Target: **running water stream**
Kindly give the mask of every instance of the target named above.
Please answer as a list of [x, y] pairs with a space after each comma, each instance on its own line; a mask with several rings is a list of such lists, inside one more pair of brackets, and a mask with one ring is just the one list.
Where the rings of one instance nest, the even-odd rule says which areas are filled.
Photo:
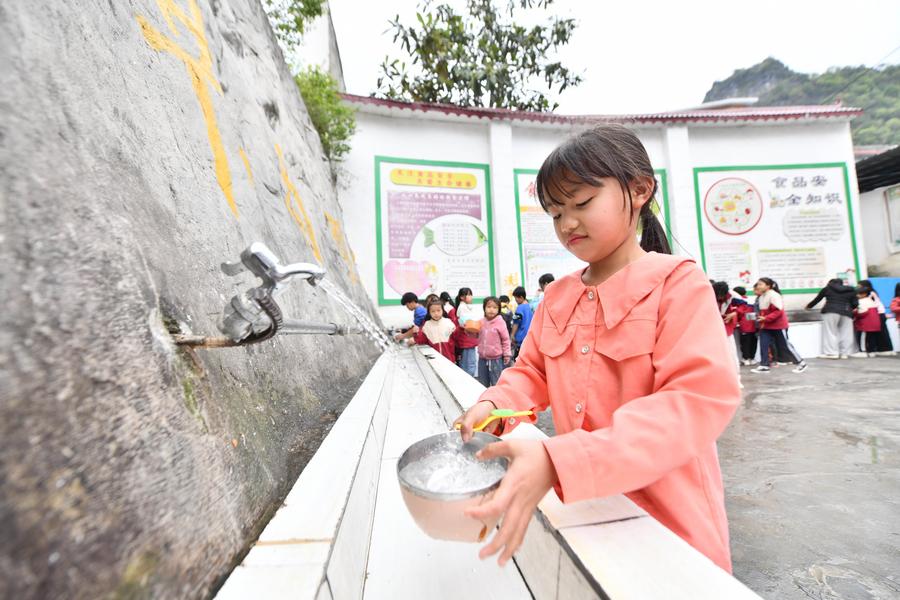
[[338, 304], [362, 329], [362, 333], [377, 344], [382, 351], [386, 351], [393, 347], [392, 340], [382, 329], [379, 325], [372, 320], [366, 312], [365, 312], [334, 283], [326, 278], [319, 281], [317, 285], [323, 289], [330, 297], [335, 300]]

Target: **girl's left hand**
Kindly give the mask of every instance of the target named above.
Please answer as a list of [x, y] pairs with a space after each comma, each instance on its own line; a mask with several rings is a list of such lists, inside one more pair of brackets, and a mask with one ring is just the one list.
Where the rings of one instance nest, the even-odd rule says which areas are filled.
[[522, 543], [535, 507], [558, 480], [554, 466], [542, 442], [533, 440], [508, 440], [488, 445], [476, 455], [483, 460], [503, 456], [508, 457], [511, 462], [508, 470], [491, 500], [479, 506], [468, 509], [466, 515], [481, 520], [496, 519], [502, 516], [502, 522], [499, 530], [487, 545], [480, 550], [478, 558], [485, 559], [503, 549], [498, 560], [500, 566], [505, 565]]

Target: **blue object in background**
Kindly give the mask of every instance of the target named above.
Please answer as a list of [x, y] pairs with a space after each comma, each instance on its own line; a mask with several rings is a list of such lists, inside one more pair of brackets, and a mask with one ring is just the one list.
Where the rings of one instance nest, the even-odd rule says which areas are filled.
[[900, 278], [896, 277], [877, 277], [873, 278], [869, 278], [875, 290], [886, 309], [888, 319], [892, 316], [891, 312], [888, 308], [894, 296], [895, 285], [900, 282]]

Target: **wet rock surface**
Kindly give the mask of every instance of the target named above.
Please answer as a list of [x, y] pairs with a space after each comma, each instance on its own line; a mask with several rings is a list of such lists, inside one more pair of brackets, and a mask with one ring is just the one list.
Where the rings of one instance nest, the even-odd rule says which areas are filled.
[[744, 398], [742, 406], [718, 444], [724, 478], [735, 576], [764, 598], [869, 600], [900, 598], [900, 392], [900, 357], [839, 360], [811, 360], [808, 371], [795, 375], [787, 365], [766, 374], [754, 374], [743, 368]]
[[[217, 336], [216, 323], [228, 298], [252, 279], [226, 277], [218, 268], [254, 241], [264, 241], [284, 262], [318, 262], [361, 309], [374, 313], [354, 270], [328, 163], [258, 1], [128, 0], [86, 4], [40, 1], [0, 6], [0, 244], [2, 316], [0, 320], [0, 530], [0, 598], [195, 598], [210, 595], [261, 529], [379, 354], [375, 344], [361, 337], [282, 336], [252, 347], [186, 351], [172, 344], [171, 331]], [[323, 290], [296, 282], [278, 298], [287, 317], [345, 324], [351, 320]]]

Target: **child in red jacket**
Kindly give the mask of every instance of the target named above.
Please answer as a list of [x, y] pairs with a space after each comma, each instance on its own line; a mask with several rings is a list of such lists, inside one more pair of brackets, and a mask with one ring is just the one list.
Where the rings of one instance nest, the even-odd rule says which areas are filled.
[[764, 373], [769, 372], [769, 348], [772, 344], [777, 348], [779, 356], [784, 356], [796, 365], [792, 372], [799, 373], [806, 370], [807, 364], [788, 341], [784, 333], [788, 326], [788, 321], [780, 291], [776, 282], [769, 278], [763, 276], [753, 287], [759, 299], [759, 312], [758, 316], [760, 348], [760, 365], [751, 371], [755, 373]]
[[428, 318], [416, 334], [414, 339], [416, 344], [429, 346], [440, 353], [451, 362], [455, 362], [455, 353], [457, 334], [457, 325], [449, 318], [444, 316], [443, 304], [440, 299], [436, 297], [427, 303]]
[[733, 288], [733, 292], [739, 296], [745, 303], [737, 307], [738, 319], [738, 333], [740, 341], [742, 364], [749, 366], [756, 363], [755, 357], [757, 348], [757, 328], [753, 305], [748, 302], [746, 289], [741, 286]]
[[868, 289], [859, 286], [857, 290], [858, 305], [854, 312], [854, 326], [857, 343], [861, 351], [851, 356], [863, 358], [874, 356], [877, 350], [877, 338], [881, 328], [881, 323], [876, 302], [871, 297]]

